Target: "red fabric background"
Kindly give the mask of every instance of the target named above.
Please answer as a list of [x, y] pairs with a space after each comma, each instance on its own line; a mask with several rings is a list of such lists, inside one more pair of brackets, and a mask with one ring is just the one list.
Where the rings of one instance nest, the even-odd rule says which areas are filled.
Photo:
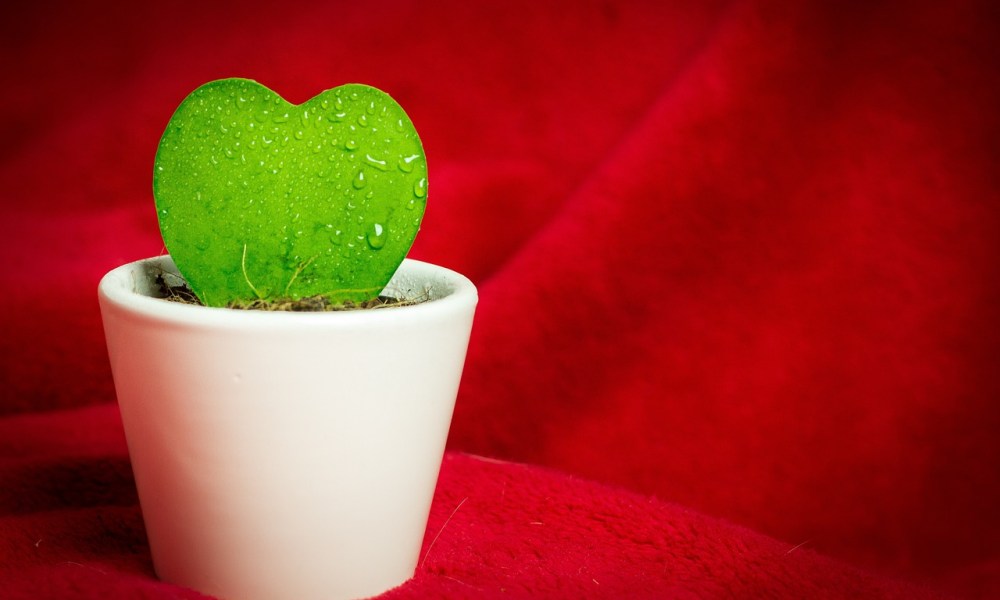
[[[204, 81], [227, 76], [253, 77], [296, 103], [343, 82], [366, 82], [388, 91], [405, 107], [425, 141], [431, 184], [427, 215], [411, 256], [461, 270], [480, 286], [481, 301], [430, 532], [443, 531], [414, 581], [391, 597], [474, 596], [504, 590], [622, 596], [812, 595], [807, 580], [848, 595], [917, 594], [903, 580], [966, 597], [1000, 596], [1000, 378], [1000, 268], [998, 11], [992, 2], [726, 2], [420, 3], [388, 0], [376, 3], [197, 3], [119, 7], [38, 2], [0, 9], [0, 184], [3, 311], [0, 315], [0, 583], [29, 595], [168, 597], [183, 592], [153, 580], [118, 424], [95, 294], [98, 278], [114, 265], [163, 252], [152, 207], [151, 165], [159, 135], [178, 101]], [[611, 515], [594, 539], [625, 544], [617, 554], [589, 553], [572, 535], [503, 525], [545, 510], [549, 501], [587, 537], [597, 515]], [[504, 509], [483, 482], [552, 487], [552, 496], [525, 493]], [[721, 575], [715, 558], [724, 549], [745, 565]], [[678, 553], [711, 570], [673, 571]], [[537, 465], [532, 467], [480, 461], [467, 453]], [[614, 586], [584, 591], [581, 582], [603, 579]]]

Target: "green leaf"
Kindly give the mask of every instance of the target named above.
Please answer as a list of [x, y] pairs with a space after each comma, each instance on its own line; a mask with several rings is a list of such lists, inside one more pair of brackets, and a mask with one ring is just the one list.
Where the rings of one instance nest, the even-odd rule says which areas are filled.
[[162, 238], [178, 269], [204, 304], [214, 306], [258, 299], [293, 299], [325, 294], [332, 302], [369, 300], [380, 293], [409, 251], [424, 213], [427, 191], [427, 166], [420, 139], [403, 109], [385, 93], [367, 85], [351, 84], [330, 89], [300, 105], [290, 104], [271, 90], [251, 80], [233, 78], [210, 82], [193, 91], [179, 106], [163, 133], [155, 159], [153, 187]]

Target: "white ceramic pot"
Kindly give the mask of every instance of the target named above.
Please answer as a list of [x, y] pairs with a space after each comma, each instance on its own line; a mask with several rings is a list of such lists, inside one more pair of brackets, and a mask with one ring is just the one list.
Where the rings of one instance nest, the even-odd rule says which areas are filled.
[[387, 293], [429, 297], [428, 301], [409, 306], [344, 312], [304, 313], [247, 311], [187, 305], [157, 299], [157, 274], [177, 275], [168, 255], [128, 264], [109, 272], [99, 284], [99, 297], [114, 380], [155, 569], [161, 579], [220, 597], [246, 600], [272, 598], [358, 598], [378, 594], [408, 580], [415, 571], [450, 424], [477, 301], [476, 287], [460, 274], [426, 263], [406, 259], [386, 289]]

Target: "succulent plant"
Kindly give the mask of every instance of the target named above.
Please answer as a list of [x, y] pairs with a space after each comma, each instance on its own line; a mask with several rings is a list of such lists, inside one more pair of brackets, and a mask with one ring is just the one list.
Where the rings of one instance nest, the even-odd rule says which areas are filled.
[[163, 240], [180, 273], [203, 304], [214, 307], [261, 300], [295, 300], [320, 295], [335, 303], [368, 301], [380, 293], [407, 254], [420, 227], [427, 198], [427, 165], [419, 135], [403, 109], [388, 94], [367, 85], [349, 84], [330, 89], [301, 104], [291, 104], [266, 87], [248, 79], [233, 78], [207, 82], [184, 99], [168, 123], [156, 153], [153, 182], [154, 197]]

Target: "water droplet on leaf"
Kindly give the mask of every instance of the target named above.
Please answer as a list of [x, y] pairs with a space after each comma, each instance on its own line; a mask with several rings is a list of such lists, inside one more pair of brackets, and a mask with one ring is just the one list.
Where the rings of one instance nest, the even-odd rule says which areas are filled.
[[387, 232], [384, 226], [379, 223], [375, 223], [369, 230], [366, 235], [369, 246], [373, 249], [378, 250], [384, 247], [387, 236]]
[[358, 189], [362, 189], [366, 184], [366, 179], [364, 175], [364, 172], [359, 170], [356, 176], [353, 181], [354, 188]]
[[415, 154], [405, 157], [401, 157], [398, 163], [398, 167], [401, 172], [407, 173], [412, 172], [414, 164], [413, 164], [416, 159], [420, 156]]
[[382, 171], [387, 171], [389, 168], [385, 160], [380, 160], [371, 156], [370, 154], [366, 154], [366, 160], [368, 164]]

